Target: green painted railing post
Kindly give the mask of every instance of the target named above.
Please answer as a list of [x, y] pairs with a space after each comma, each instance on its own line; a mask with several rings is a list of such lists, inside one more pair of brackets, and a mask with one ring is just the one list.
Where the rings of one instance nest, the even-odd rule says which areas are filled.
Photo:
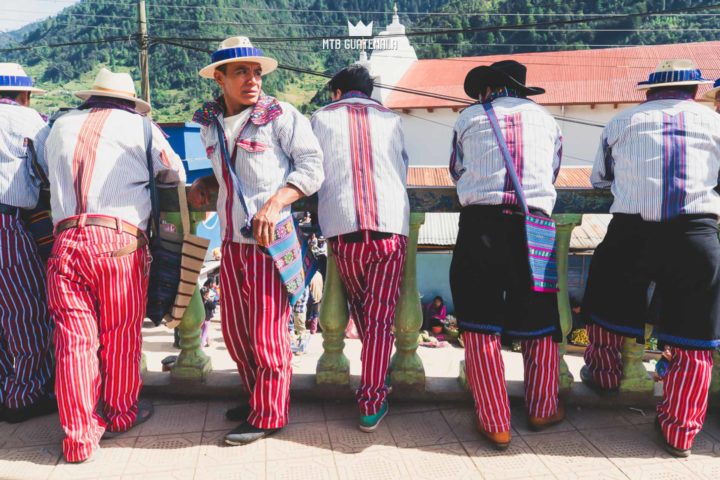
[[720, 350], [715, 350], [712, 357], [713, 359], [713, 365], [711, 382], [710, 389], [710, 393], [715, 396], [720, 394]]
[[349, 316], [347, 301], [347, 294], [340, 278], [338, 269], [329, 243], [327, 249], [327, 266], [322, 305], [320, 313], [319, 322], [322, 328], [323, 344], [323, 353], [318, 361], [316, 369], [316, 384], [321, 385], [345, 387], [349, 385], [350, 374], [349, 361], [343, 352], [345, 344], [344, 338]]
[[[178, 327], [180, 339], [179, 343], [181, 351], [171, 371], [171, 380], [183, 382], [194, 381], [203, 382], [212, 370], [211, 358], [202, 350], [200, 341], [201, 331], [201, 326], [205, 319], [205, 311], [199, 289], [196, 285], [194, 293]], [[191, 233], [196, 233], [197, 225], [206, 218], [205, 212], [194, 212], [190, 214], [191, 220]], [[164, 213], [165, 220], [175, 224], [178, 231], [182, 229], [179, 213]]]
[[425, 213], [410, 213], [410, 228], [405, 265], [402, 279], [400, 296], [395, 317], [395, 341], [396, 351], [391, 361], [391, 379], [393, 386], [415, 390], [424, 390], [425, 384], [425, 373], [422, 361], [417, 353], [419, 341], [419, 332], [422, 325], [422, 309], [417, 284], [417, 249], [419, 230], [425, 219]]
[[[621, 392], [644, 393], [652, 393], [654, 389], [654, 381], [650, 377], [643, 363], [643, 357], [645, 350], [645, 344], [640, 344], [633, 338], [625, 338], [621, 352], [623, 371], [619, 388]], [[652, 333], [652, 326], [646, 324], [645, 333], [646, 339]]]
[[568, 282], [568, 274], [569, 252], [572, 233], [573, 229], [582, 223], [582, 214], [557, 214], [552, 216], [556, 223], [557, 232], [556, 239], [556, 247], [558, 267], [559, 282], [558, 305], [563, 341], [559, 348], [560, 362], [560, 390], [569, 390], [572, 386], [574, 379], [568, 368], [564, 358], [566, 352], [567, 342], [567, 338], [572, 328], [572, 313], [569, 299]]

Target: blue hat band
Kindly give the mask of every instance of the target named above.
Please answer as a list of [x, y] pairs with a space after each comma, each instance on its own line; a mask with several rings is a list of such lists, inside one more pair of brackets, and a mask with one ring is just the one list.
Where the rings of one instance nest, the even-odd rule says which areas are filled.
[[661, 72], [655, 72], [650, 75], [648, 81], [639, 82], [639, 85], [648, 85], [666, 83], [670, 83], [692, 81], [708, 81], [703, 78], [700, 70], [698, 68], [694, 70], [684, 70]]
[[720, 87], [720, 79], [717, 79], [714, 83], [713, 88], [717, 88]]
[[14, 76], [0, 76], [0, 87], [32, 87], [33, 83], [32, 79], [30, 77]]
[[231, 48], [219, 50], [212, 54], [212, 63], [214, 63], [230, 59], [237, 59], [245, 57], [250, 57], [263, 56], [263, 52], [261, 49], [253, 47], [240, 47], [236, 48]]

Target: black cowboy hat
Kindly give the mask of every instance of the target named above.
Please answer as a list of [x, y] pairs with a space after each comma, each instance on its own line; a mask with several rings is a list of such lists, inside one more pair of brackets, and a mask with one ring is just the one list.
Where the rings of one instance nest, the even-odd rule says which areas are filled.
[[474, 68], [468, 72], [464, 82], [464, 89], [466, 94], [473, 99], [478, 99], [485, 87], [506, 87], [511, 88], [526, 96], [537, 95], [545, 93], [544, 89], [536, 87], [529, 87], [525, 85], [527, 68], [518, 62], [513, 60], [504, 60], [492, 64], [488, 66], [481, 66]]

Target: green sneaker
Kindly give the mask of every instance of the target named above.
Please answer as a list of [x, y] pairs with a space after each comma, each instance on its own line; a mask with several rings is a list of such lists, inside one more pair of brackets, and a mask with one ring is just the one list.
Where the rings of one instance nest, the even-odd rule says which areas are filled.
[[359, 429], [364, 432], [370, 433], [375, 431], [378, 427], [381, 421], [387, 414], [389, 409], [387, 400], [385, 401], [378, 412], [372, 415], [360, 415], [359, 425]]

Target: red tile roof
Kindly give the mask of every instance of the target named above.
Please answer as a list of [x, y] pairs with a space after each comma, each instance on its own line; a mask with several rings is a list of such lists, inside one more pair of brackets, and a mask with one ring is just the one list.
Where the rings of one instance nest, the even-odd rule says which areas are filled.
[[[500, 60], [512, 58], [528, 66], [528, 85], [543, 87], [548, 93], [532, 98], [545, 105], [638, 103], [644, 99], [644, 93], [635, 89], [637, 82], [645, 80], [661, 60], [672, 58], [689, 58], [695, 61], [707, 79], [720, 78], [720, 41], [709, 42], [602, 49], [548, 52], [441, 59], [420, 60], [411, 66], [397, 86], [467, 99], [463, 89], [464, 78], [469, 70], [480, 65], [487, 65]], [[386, 106], [396, 109], [462, 107], [462, 103], [393, 91], [386, 102]], [[701, 86], [701, 94], [711, 87]]]
[[[453, 183], [447, 168], [443, 167], [424, 167], [410, 166], [408, 176], [408, 187], [452, 187]], [[555, 183], [556, 188], [568, 189], [579, 188], [592, 188], [589, 180], [591, 168], [581, 168], [569, 167], [567, 168], [562, 168]]]

